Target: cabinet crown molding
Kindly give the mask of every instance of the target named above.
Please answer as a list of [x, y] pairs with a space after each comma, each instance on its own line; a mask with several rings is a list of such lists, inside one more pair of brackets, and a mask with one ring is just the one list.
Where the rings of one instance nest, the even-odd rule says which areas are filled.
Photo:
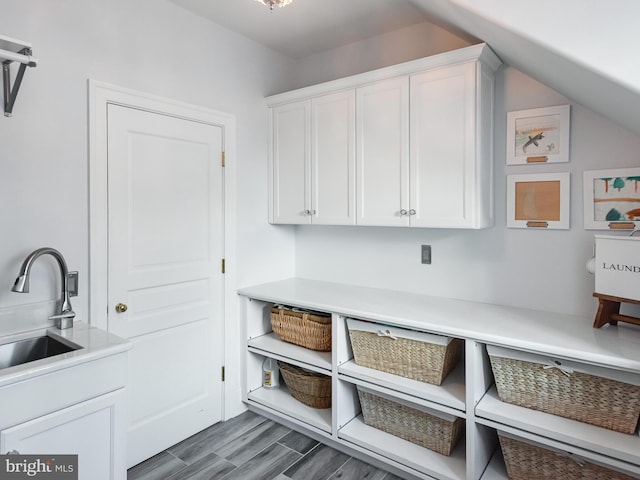
[[273, 95], [266, 97], [267, 106], [271, 107], [297, 100], [301, 98], [308, 98], [332, 92], [355, 87], [393, 77], [409, 74], [440, 67], [450, 66], [454, 64], [472, 61], [480, 61], [494, 72], [503, 64], [500, 59], [486, 43], [478, 44], [398, 64], [313, 85]]

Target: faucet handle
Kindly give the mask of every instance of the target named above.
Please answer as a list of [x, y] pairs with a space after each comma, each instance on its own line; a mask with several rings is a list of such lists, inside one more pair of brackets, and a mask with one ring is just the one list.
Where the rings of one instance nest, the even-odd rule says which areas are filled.
[[57, 315], [53, 315], [48, 318], [55, 321], [55, 326], [60, 329], [65, 329], [73, 327], [73, 324], [75, 316], [75, 311], [70, 310]]

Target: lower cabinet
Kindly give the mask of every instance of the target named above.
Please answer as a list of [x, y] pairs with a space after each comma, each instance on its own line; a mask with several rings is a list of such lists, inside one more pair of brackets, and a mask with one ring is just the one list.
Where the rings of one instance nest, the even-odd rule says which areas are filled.
[[78, 468], [79, 478], [95, 480], [109, 480], [121, 478], [121, 472], [116, 472], [112, 460], [120, 455], [116, 450], [123, 445], [123, 439], [118, 437], [119, 432], [114, 427], [117, 417], [121, 416], [124, 403], [124, 388], [110, 393], [31, 420], [0, 431], [0, 447], [3, 452], [17, 452], [21, 454], [56, 455], [66, 454], [78, 455]]
[[[522, 464], [522, 459], [537, 454], [545, 466], [538, 472], [531, 473], [528, 478], [556, 480], [567, 467], [560, 464], [565, 460], [592, 468], [599, 475], [592, 478], [627, 480], [640, 477], [640, 435], [627, 434], [501, 401], [497, 393], [487, 347], [491, 348], [478, 323], [461, 338], [452, 339], [462, 344], [460, 359], [440, 384], [428, 383], [356, 363], [348, 326], [351, 321], [378, 322], [380, 336], [397, 337], [396, 328], [409, 328], [418, 334], [451, 336], [452, 329], [443, 324], [442, 332], [430, 325], [420, 331], [413, 316], [391, 318], [384, 311], [365, 311], [355, 302], [354, 308], [347, 308], [341, 299], [332, 306], [330, 294], [325, 304], [319, 306], [316, 298], [292, 296], [290, 304], [277, 288], [265, 296], [265, 290], [255, 287], [241, 290], [241, 310], [246, 341], [244, 399], [251, 409], [282, 422], [319, 440], [407, 479], [476, 480], [501, 480], [525, 478], [517, 472], [531, 472], [531, 462]], [[330, 352], [319, 352], [283, 341], [271, 330], [270, 316], [273, 305], [283, 303], [302, 309], [323, 307], [323, 312], [332, 316], [332, 347]], [[332, 403], [330, 408], [318, 409], [305, 405], [293, 397], [281, 377], [278, 388], [262, 388], [262, 365], [269, 357], [331, 378]], [[336, 284], [335, 289], [321, 286], [343, 300], [351, 293], [371, 298], [361, 288], [350, 292], [350, 288]], [[632, 382], [640, 383], [640, 370], [626, 368], [623, 377]], [[582, 352], [576, 350], [576, 358], [584, 363], [591, 347], [581, 343]], [[390, 294], [389, 298], [405, 303], [415, 297]], [[557, 470], [546, 470], [547, 458], [560, 463]], [[504, 338], [493, 337], [502, 347], [509, 346], [509, 332]], [[536, 353], [547, 356], [557, 366], [561, 361], [542, 350]], [[598, 365], [599, 369], [624, 370], [619, 367]], [[407, 312], [421, 311], [415, 305], [405, 308]], [[483, 306], [479, 304], [475, 311], [481, 319]], [[387, 353], [377, 355], [388, 359], [395, 355]], [[469, 301], [461, 308], [467, 314]], [[376, 306], [382, 301], [379, 292], [377, 296]]]
[[127, 352], [91, 359], [90, 360], [0, 387], [0, 403], [3, 407], [0, 419], [0, 454], [14, 453], [47, 456], [64, 455], [78, 455], [78, 480], [125, 480], [127, 475], [126, 462], [126, 404]]

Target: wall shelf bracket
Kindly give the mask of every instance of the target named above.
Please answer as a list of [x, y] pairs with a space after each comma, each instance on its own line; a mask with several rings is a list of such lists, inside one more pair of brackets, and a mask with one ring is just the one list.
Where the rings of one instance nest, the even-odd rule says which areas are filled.
[[[37, 66], [37, 60], [32, 55], [31, 45], [24, 42], [0, 35], [0, 61], [2, 61], [3, 95], [4, 93], [4, 115], [8, 117], [12, 116], [13, 107], [27, 67], [33, 67]], [[11, 65], [14, 61], [20, 64], [12, 88], [11, 81]]]

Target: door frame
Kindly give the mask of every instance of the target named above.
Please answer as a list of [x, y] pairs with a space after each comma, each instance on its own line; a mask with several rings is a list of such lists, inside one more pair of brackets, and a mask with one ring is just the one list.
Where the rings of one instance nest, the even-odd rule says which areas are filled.
[[226, 264], [222, 282], [224, 291], [223, 310], [223, 364], [226, 370], [226, 379], [222, 383], [222, 418], [226, 420], [245, 410], [240, 397], [240, 366], [232, 364], [233, 350], [226, 345], [238, 345], [240, 340], [236, 329], [237, 307], [235, 268], [236, 243], [235, 186], [236, 182], [235, 153], [236, 121], [234, 115], [94, 80], [88, 79], [89, 105], [89, 220], [89, 324], [108, 331], [108, 282], [108, 257], [107, 132], [107, 107], [112, 104], [214, 125], [222, 128], [222, 147], [225, 154], [225, 166], [223, 170], [223, 223], [224, 227], [223, 256]]

